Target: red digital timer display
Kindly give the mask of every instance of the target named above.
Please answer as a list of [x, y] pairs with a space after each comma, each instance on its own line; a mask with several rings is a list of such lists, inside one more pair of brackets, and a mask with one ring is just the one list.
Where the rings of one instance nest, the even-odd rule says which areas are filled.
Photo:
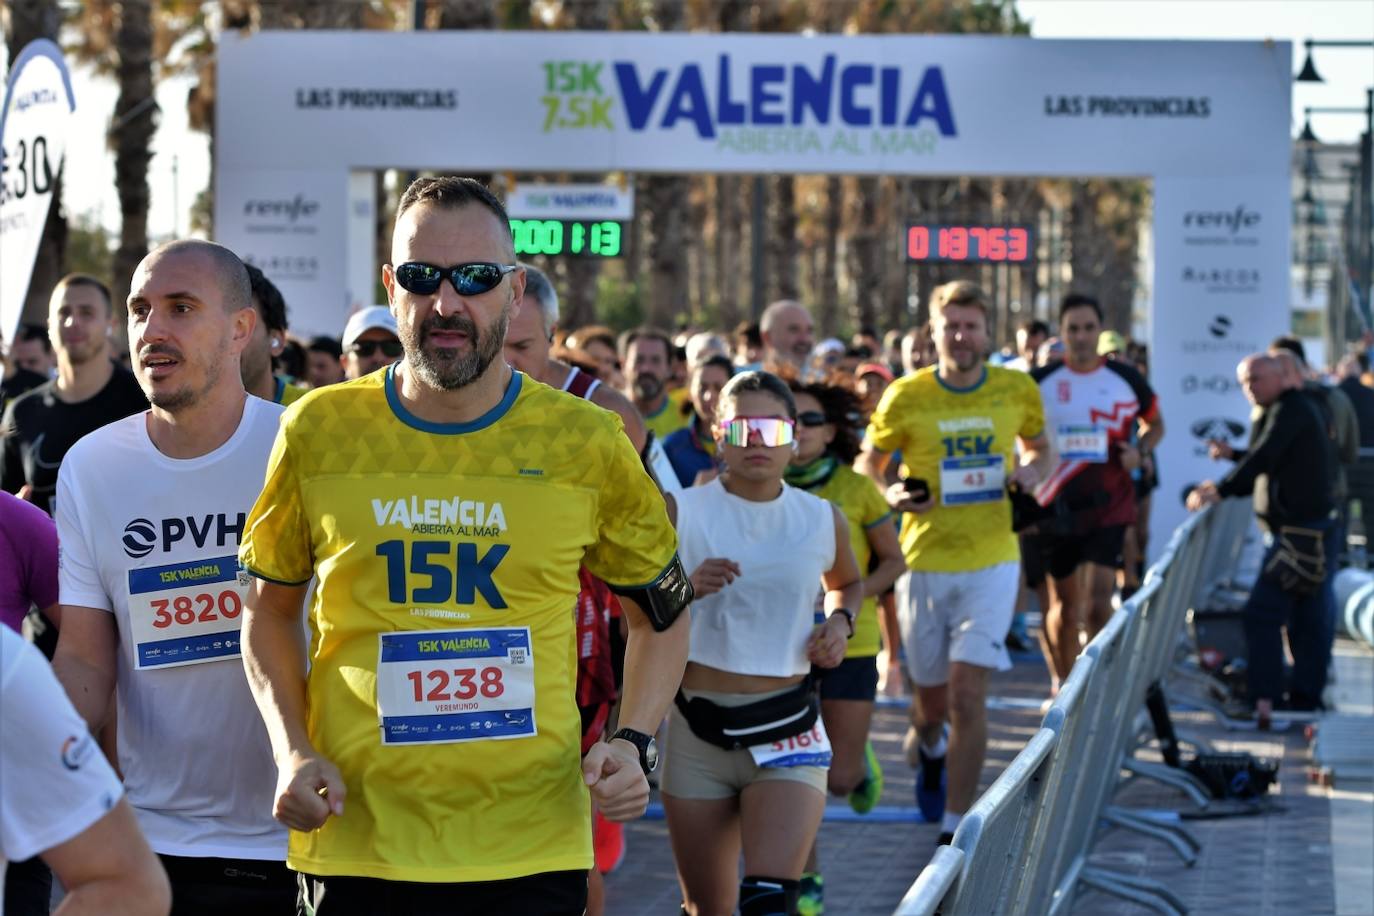
[[954, 224], [914, 224], [907, 227], [906, 241], [907, 259], [914, 262], [969, 262], [1020, 263], [1032, 259], [1032, 236], [1028, 226], [1001, 226]]

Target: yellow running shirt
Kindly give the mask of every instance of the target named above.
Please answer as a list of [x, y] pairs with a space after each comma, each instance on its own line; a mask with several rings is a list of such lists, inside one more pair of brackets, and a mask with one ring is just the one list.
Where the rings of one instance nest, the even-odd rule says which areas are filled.
[[953, 389], [940, 379], [934, 366], [897, 380], [886, 390], [867, 427], [868, 443], [885, 452], [902, 452], [902, 475], [927, 481], [935, 504], [930, 512], [903, 515], [901, 541], [908, 568], [930, 572], [965, 572], [1019, 559], [1018, 541], [1011, 528], [1010, 504], [1005, 493], [1006, 482], [1015, 466], [1015, 438], [1033, 439], [1044, 431], [1044, 412], [1039, 389], [1029, 374], [986, 365], [980, 382], [966, 389]]
[[274, 401], [283, 406], [288, 406], [301, 398], [309, 389], [289, 383], [279, 376], [274, 376]]
[[[872, 551], [867, 532], [880, 524], [893, 524], [891, 512], [882, 494], [872, 480], [844, 465], [839, 465], [825, 483], [808, 491], [831, 502], [838, 507], [848, 522], [851, 545], [861, 574], [867, 576]], [[881, 643], [876, 597], [871, 596], [864, 599], [857, 617], [854, 636], [849, 641], [845, 658], [873, 657], [879, 654]]]
[[340, 768], [347, 787], [346, 812], [312, 833], [291, 832], [287, 862], [300, 872], [422, 882], [482, 882], [592, 866], [588, 795], [580, 769], [580, 721], [574, 698], [576, 659], [574, 610], [580, 564], [610, 583], [631, 586], [654, 582], [676, 555], [676, 538], [663, 502], [613, 413], [514, 373], [502, 402], [471, 424], [433, 424], [413, 416], [397, 398], [393, 366], [354, 381], [312, 391], [286, 411], [268, 466], [267, 482], [246, 523], [240, 559], [255, 575], [287, 584], [317, 579], [309, 614], [308, 734], [316, 749]]
[[684, 414], [684, 407], [690, 400], [690, 392], [688, 388], [669, 389], [663, 406], [656, 414], [644, 416], [646, 427], [654, 433], [654, 439], [661, 443], [672, 433], [688, 425], [691, 421], [692, 415], [689, 408]]

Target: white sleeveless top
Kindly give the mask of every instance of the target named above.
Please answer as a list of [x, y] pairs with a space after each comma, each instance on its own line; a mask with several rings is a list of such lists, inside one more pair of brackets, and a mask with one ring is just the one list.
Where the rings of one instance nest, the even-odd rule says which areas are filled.
[[804, 649], [815, 624], [816, 599], [822, 588], [820, 576], [834, 565], [836, 548], [833, 510], [829, 502], [784, 483], [782, 495], [769, 502], [754, 502], [733, 495], [718, 480], [675, 493], [680, 558], [689, 574], [707, 558], [728, 558], [739, 564], [742, 574], [714, 595], [696, 599], [691, 606], [690, 661], [737, 674], [781, 677], [804, 674], [811, 669]]

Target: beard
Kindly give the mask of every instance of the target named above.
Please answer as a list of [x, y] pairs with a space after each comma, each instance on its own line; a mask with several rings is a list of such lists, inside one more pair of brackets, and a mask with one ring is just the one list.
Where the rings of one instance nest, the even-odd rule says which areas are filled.
[[637, 400], [644, 402], [649, 402], [657, 399], [664, 389], [664, 382], [653, 375], [642, 374], [634, 377], [631, 382], [634, 395]]
[[[215, 388], [223, 370], [224, 354], [220, 352], [204, 365], [204, 382], [198, 389], [189, 383], [173, 390], [156, 390], [150, 385], [144, 386], [144, 393], [151, 405], [172, 413], [191, 407], [200, 402], [204, 396]], [[183, 367], [188, 365], [183, 354], [168, 347], [158, 347], [154, 346], [147, 349], [140, 357], [140, 363], [153, 355], [160, 353], [177, 358]], [[140, 372], [139, 380], [142, 385], [143, 377]]]
[[[510, 317], [509, 304], [505, 304], [495, 322], [480, 331], [472, 320], [462, 315], [454, 315], [447, 318], [432, 315], [417, 328], [401, 328], [401, 336], [407, 361], [414, 369], [418, 378], [430, 387], [445, 390], [455, 390], [468, 386], [481, 376], [502, 351]], [[425, 349], [424, 345], [433, 330], [458, 330], [466, 335], [470, 345], [466, 354], [455, 348]]]
[[65, 346], [66, 355], [69, 362], [73, 365], [82, 365], [101, 357], [104, 353], [107, 338], [102, 334], [92, 334], [84, 342]]

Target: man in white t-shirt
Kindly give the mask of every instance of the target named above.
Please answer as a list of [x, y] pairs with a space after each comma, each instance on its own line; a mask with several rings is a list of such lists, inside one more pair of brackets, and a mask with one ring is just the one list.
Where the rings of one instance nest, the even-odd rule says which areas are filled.
[[142, 836], [118, 780], [38, 650], [8, 628], [0, 627], [0, 735], [5, 736], [0, 752], [0, 878], [8, 863], [40, 855], [52, 867], [66, 890], [67, 905], [78, 912], [117, 912], [138, 916], [167, 913], [170, 899], [165, 874]]
[[118, 702], [118, 758], [130, 804], [170, 876], [176, 912], [203, 914], [294, 913], [295, 877], [284, 867], [286, 831], [271, 818], [276, 774], [266, 731], [256, 709], [240, 659], [239, 632], [248, 580], [236, 560], [244, 519], [260, 491], [282, 408], [245, 393], [238, 361], [256, 323], [247, 271], [232, 251], [195, 240], [169, 243], [147, 256], [132, 277], [128, 325], [134, 371], [152, 409], [103, 427], [78, 442], [67, 455], [58, 479], [59, 582], [63, 624], [53, 668], [91, 728], [100, 728], [116, 687]]

